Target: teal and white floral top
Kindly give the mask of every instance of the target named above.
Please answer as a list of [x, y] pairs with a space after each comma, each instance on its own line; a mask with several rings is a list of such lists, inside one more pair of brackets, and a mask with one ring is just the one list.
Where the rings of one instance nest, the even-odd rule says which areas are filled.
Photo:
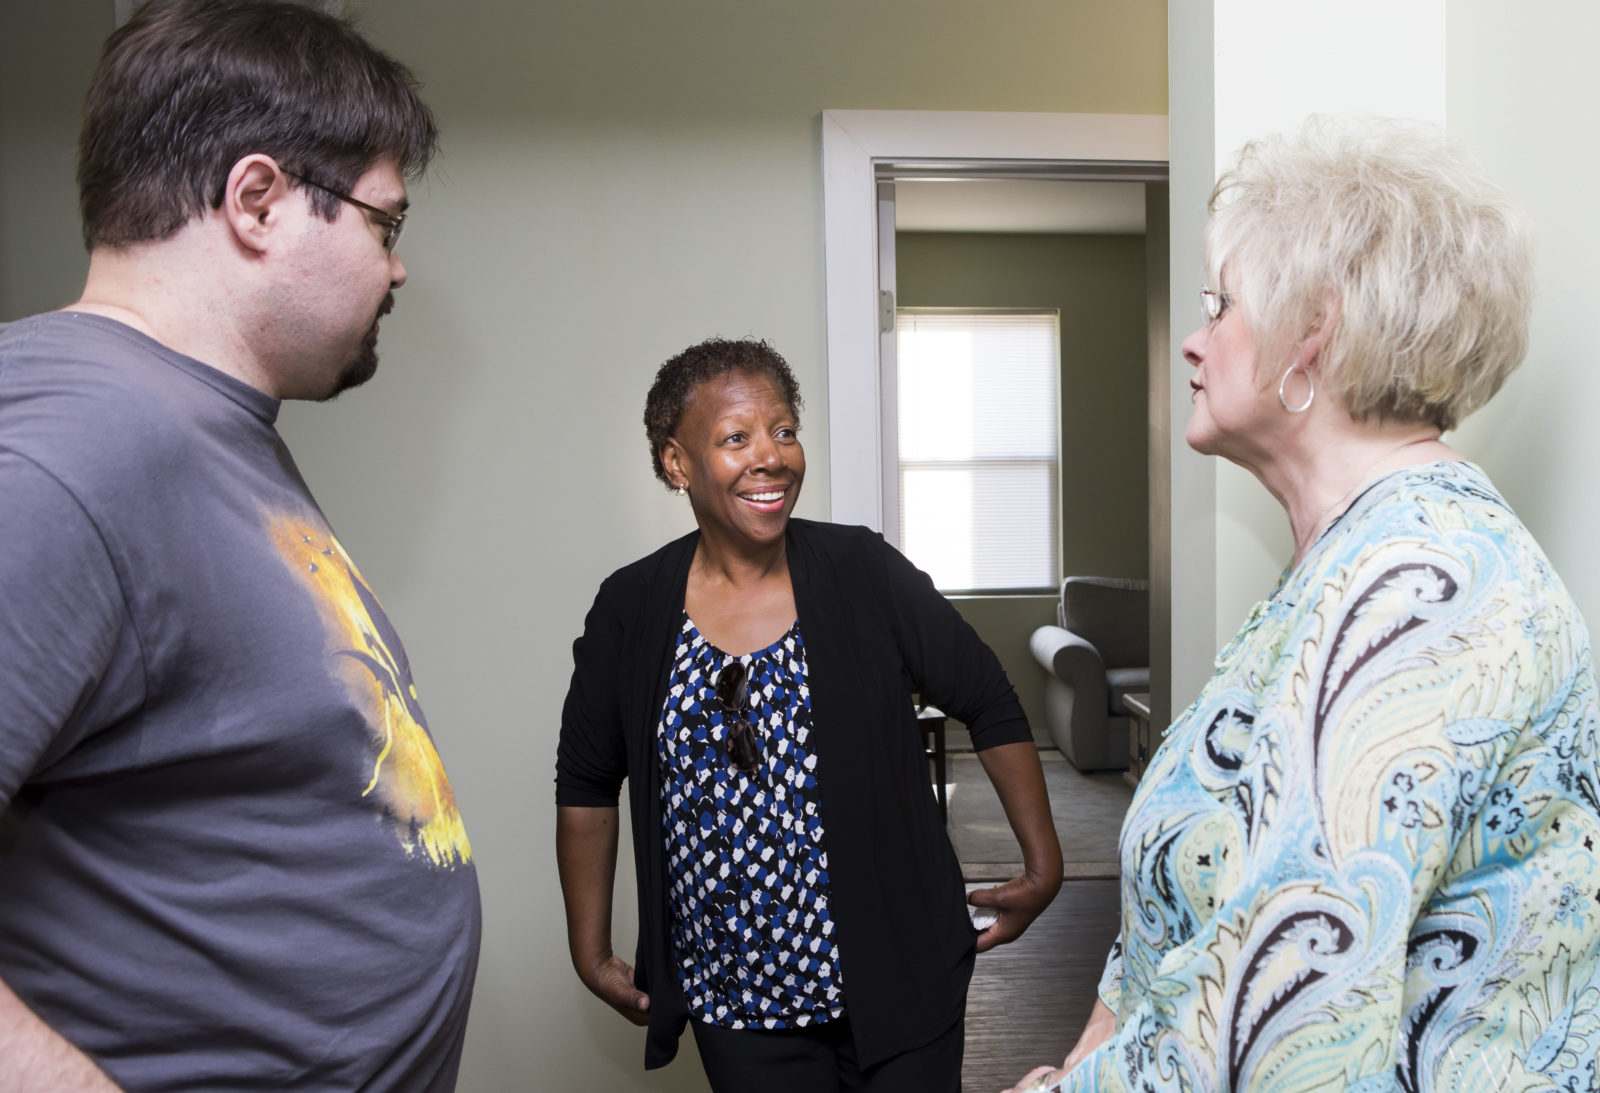
[[1118, 1032], [1060, 1083], [1061, 1090], [1595, 1091], [1600, 1040], [1600, 809], [1596, 692], [1588, 633], [1574, 603], [1529, 533], [1475, 465], [1440, 463], [1393, 472], [1370, 486], [1254, 612], [1224, 651], [1204, 692], [1172, 725], [1140, 783], [1121, 835], [1123, 927], [1101, 985], [1101, 997], [1118, 1017]]

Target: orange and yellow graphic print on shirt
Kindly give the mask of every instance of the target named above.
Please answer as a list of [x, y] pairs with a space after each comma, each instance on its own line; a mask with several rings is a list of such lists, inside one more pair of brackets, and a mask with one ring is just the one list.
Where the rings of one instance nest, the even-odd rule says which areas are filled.
[[452, 789], [426, 726], [402, 646], [380, 605], [346, 552], [325, 526], [309, 524], [280, 513], [269, 513], [268, 524], [279, 554], [312, 593], [327, 631], [332, 670], [346, 683], [352, 696], [367, 711], [374, 751], [369, 781], [359, 789], [363, 796], [377, 795], [407, 854], [424, 854], [435, 866], [448, 867], [471, 861], [471, 849]]

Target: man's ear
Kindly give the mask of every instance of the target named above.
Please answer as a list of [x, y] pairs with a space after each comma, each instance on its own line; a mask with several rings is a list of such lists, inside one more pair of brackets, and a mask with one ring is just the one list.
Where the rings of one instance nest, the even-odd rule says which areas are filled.
[[264, 252], [281, 220], [283, 212], [282, 204], [290, 195], [287, 175], [272, 157], [262, 154], [253, 154], [239, 160], [230, 171], [225, 186], [220, 213], [229, 226], [240, 245], [250, 251]]

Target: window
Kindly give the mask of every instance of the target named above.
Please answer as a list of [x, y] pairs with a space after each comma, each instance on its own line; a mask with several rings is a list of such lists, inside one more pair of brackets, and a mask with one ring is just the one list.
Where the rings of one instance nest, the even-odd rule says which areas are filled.
[[901, 549], [946, 592], [1054, 591], [1059, 582], [1059, 312], [1055, 310], [904, 308], [897, 311], [898, 463]]

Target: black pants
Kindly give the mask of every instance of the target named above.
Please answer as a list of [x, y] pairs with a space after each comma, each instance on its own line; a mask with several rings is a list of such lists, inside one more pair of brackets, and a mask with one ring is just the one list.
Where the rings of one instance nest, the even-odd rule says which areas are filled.
[[803, 1028], [778, 1030], [730, 1030], [690, 1020], [694, 1035], [713, 1093], [953, 1093], [959, 1093], [964, 1041], [964, 1017], [932, 1042], [877, 1063], [863, 1071], [858, 1064], [847, 1018]]

